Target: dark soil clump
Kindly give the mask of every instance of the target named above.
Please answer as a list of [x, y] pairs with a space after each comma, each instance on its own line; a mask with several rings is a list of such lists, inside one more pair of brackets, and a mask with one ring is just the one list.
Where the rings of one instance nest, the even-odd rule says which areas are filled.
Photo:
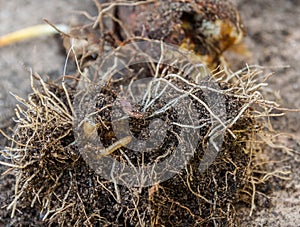
[[[88, 25], [81, 30], [87, 32], [77, 36], [71, 32], [65, 39], [65, 47], [68, 40], [85, 41], [83, 46], [72, 44], [70, 48], [79, 71], [73, 75], [63, 75], [61, 81], [45, 83], [37, 73], [31, 75], [33, 93], [26, 100], [16, 97], [20, 103], [16, 108], [16, 126], [11, 137], [6, 135], [12, 143], [2, 151], [3, 157], [11, 161], [3, 164], [11, 168], [6, 171], [16, 177], [14, 196], [5, 207], [12, 212], [12, 225], [24, 224], [25, 214], [30, 213], [36, 225], [90, 226], [233, 226], [237, 224], [236, 209], [242, 206], [250, 207], [253, 213], [258, 191], [268, 191], [267, 180], [273, 175], [265, 170], [265, 163], [261, 154], [269, 139], [270, 127], [268, 118], [278, 104], [264, 99], [261, 92], [265, 78], [255, 67], [247, 67], [234, 73], [220, 67], [213, 71], [208, 69], [222, 62], [222, 52], [238, 41], [244, 33], [237, 11], [226, 1], [191, 1], [184, 2], [157, 1], [160, 10], [151, 12], [145, 18], [138, 7], [149, 7], [147, 2], [127, 2], [130, 8], [125, 9], [113, 3], [98, 4], [99, 14], [94, 26]], [[191, 23], [197, 19], [197, 27], [205, 28], [204, 24], [215, 25], [219, 23], [227, 28], [215, 37], [200, 30], [198, 37], [191, 37]], [[136, 20], [129, 37], [125, 36], [128, 25], [135, 16], [140, 17], [147, 26], [142, 29]], [[155, 28], [153, 18], [164, 19], [166, 28]], [[114, 26], [107, 26], [103, 18], [109, 18]], [[175, 35], [176, 43], [180, 48], [175, 49], [171, 45]], [[112, 14], [105, 9], [112, 6], [117, 10]], [[168, 9], [180, 9], [178, 14], [174, 15]], [[181, 48], [191, 50], [191, 46], [196, 55], [192, 55]], [[131, 16], [128, 22], [123, 14]], [[204, 49], [202, 40], [207, 41]], [[109, 30], [117, 27], [120, 31]], [[259, 139], [262, 134], [266, 140]], [[226, 10], [221, 14], [223, 5]]]

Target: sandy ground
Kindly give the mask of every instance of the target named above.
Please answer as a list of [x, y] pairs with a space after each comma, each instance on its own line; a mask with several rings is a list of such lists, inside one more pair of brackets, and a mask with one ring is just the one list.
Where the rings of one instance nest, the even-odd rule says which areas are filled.
[[[247, 59], [247, 63], [271, 67], [269, 71], [275, 71], [274, 75], [269, 82], [269, 87], [280, 95], [283, 106], [290, 108], [300, 108], [300, 22], [299, 18], [300, 12], [300, 0], [278, 0], [274, 1], [264, 0], [234, 0], [239, 8], [248, 32], [248, 36], [245, 41], [252, 54], [251, 58]], [[62, 72], [65, 58], [56, 39], [49, 38], [40, 38], [23, 42], [0, 49], [0, 128], [9, 122], [3, 118], [10, 116], [15, 102], [13, 97], [8, 92], [16, 93], [24, 98], [30, 89], [28, 68], [31, 68], [42, 75], [58, 75]], [[13, 0], [9, 1], [0, 0], [0, 35], [28, 26], [43, 23], [42, 19], [46, 18], [54, 23], [76, 24], [84, 18], [73, 11], [76, 10], [86, 10], [95, 15], [92, 0], [70, 0], [60, 1], [56, 0], [50, 1], [28, 0], [21, 1]], [[292, 171], [292, 180], [286, 183], [285, 187], [275, 187], [272, 196], [273, 206], [269, 209], [263, 209], [257, 212], [251, 217], [245, 216], [242, 226], [300, 226], [300, 163], [290, 159], [283, 164], [291, 167]], [[300, 153], [300, 113], [289, 113], [280, 120], [274, 120], [276, 128], [293, 134], [294, 139], [283, 141]], [[4, 204], [10, 185], [0, 183], [0, 205]], [[3, 146], [3, 138], [0, 138], [0, 146]], [[0, 217], [0, 222], [6, 217]], [[241, 61], [240, 65], [246, 62]], [[289, 68], [282, 68], [289, 65]]]
[[[0, 65], [1, 71], [0, 76], [1, 80], [0, 87], [0, 109], [1, 119], [5, 115], [9, 114], [9, 109], [4, 107], [13, 105], [15, 99], [10, 96], [6, 96], [9, 91], [24, 97], [29, 90], [29, 74], [28, 69], [35, 71], [42, 75], [48, 74], [58, 75], [62, 73], [65, 57], [61, 51], [61, 47], [55, 39], [47, 37], [48, 38], [38, 38], [2, 48], [0, 51]], [[0, 0], [0, 36], [25, 27], [44, 23], [42, 19], [47, 19], [55, 24], [63, 23], [68, 24], [77, 24], [84, 18], [80, 15], [75, 13], [75, 10], [88, 10], [94, 8], [91, 0], [42, 1], [37, 0], [21, 1], [14, 0], [10, 1]]]
[[[300, 12], [300, 0], [279, 0], [275, 1], [259, 0], [245, 1], [247, 0], [237, 0], [238, 5], [248, 32], [246, 43], [253, 55], [249, 63], [272, 67], [277, 66], [290, 66], [285, 69], [275, 68], [269, 69], [275, 73], [269, 82], [269, 87], [281, 96], [281, 103], [284, 107], [300, 109], [300, 56], [299, 52], [300, 48], [300, 22], [299, 18]], [[292, 172], [292, 180], [286, 183], [285, 187], [280, 190], [274, 188], [274, 192], [272, 196], [272, 202], [274, 206], [256, 213], [252, 219], [253, 226], [300, 226], [300, 163], [290, 159], [282, 164], [291, 168]], [[288, 113], [283, 119], [274, 121], [274, 127], [279, 129], [284, 132], [290, 133], [294, 135], [294, 140], [284, 141], [292, 148], [299, 153], [300, 149], [300, 114], [299, 113]], [[244, 226], [249, 226], [248, 221]], [[287, 156], [282, 155], [282, 159]], [[296, 158], [299, 160], [299, 154]]]

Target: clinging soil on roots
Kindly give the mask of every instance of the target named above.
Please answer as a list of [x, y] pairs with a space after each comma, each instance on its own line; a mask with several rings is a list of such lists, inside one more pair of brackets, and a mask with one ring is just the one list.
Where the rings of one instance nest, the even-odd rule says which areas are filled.
[[[83, 224], [92, 225], [96, 224], [137, 226], [159, 226], [163, 225], [186, 226], [221, 224], [235, 224], [235, 210], [240, 201], [254, 207], [255, 190], [256, 184], [264, 183], [263, 178], [264, 174], [254, 174], [254, 170], [259, 173], [260, 168], [256, 153], [260, 148], [255, 141], [258, 133], [262, 130], [262, 121], [254, 115], [257, 110], [249, 104], [265, 104], [253, 86], [247, 87], [241, 86], [256, 72], [241, 71], [239, 83], [233, 84], [220, 83], [220, 89], [212, 92], [223, 93], [227, 114], [225, 123], [227, 128], [224, 134], [223, 143], [212, 163], [205, 168], [200, 166], [207, 151], [208, 134], [213, 129], [209, 111], [199, 104], [196, 98], [190, 102], [198, 112], [198, 119], [194, 119], [194, 126], [204, 122], [208, 123], [197, 131], [198, 140], [195, 152], [190, 155], [185, 166], [167, 180], [150, 185], [133, 186], [128, 183], [118, 184], [112, 180], [103, 178], [85, 156], [90, 156], [96, 163], [104, 157], [86, 147], [78, 146], [72, 125], [73, 113], [68, 101], [72, 101], [75, 95], [75, 89], [69, 86], [66, 90], [58, 84], [46, 84], [38, 77], [38, 83], [28, 101], [21, 100], [23, 104], [18, 107], [17, 116], [19, 116], [17, 127], [13, 136], [13, 145], [2, 153], [13, 160], [11, 166], [17, 178], [15, 196], [8, 208], [12, 210], [13, 215], [20, 216], [20, 211], [30, 208], [36, 213], [35, 219], [48, 223], [56, 223], [62, 225], [79, 226]], [[125, 165], [129, 163], [137, 168], [144, 164], [158, 163], [175, 154], [176, 148], [181, 143], [179, 135], [182, 125], [174, 123], [180, 112], [172, 107], [152, 118], [162, 119], [168, 126], [163, 143], [154, 149], [148, 149], [139, 153], [127, 147], [126, 143], [119, 145], [112, 153], [107, 154]], [[104, 147], [108, 148], [117, 141], [113, 126], [112, 105], [116, 99], [115, 93], [120, 89], [120, 82], [111, 82], [98, 91], [95, 106], [102, 111], [93, 116], [97, 125], [96, 137], [100, 139]], [[167, 104], [158, 102], [142, 114], [140, 105], [124, 99], [120, 109], [129, 115], [131, 136], [148, 138], [150, 116]], [[170, 80], [177, 88], [190, 90], [186, 83], [179, 79]], [[199, 99], [208, 99], [200, 91], [193, 94]], [[130, 75], [125, 77], [131, 82]], [[210, 83], [206, 82], [204, 86], [208, 87]], [[83, 154], [80, 150], [84, 150], [88, 154]], [[130, 110], [123, 109], [130, 106]], [[272, 107], [272, 103], [266, 105]], [[163, 174], [158, 172], [153, 174]]]
[[[122, 17], [128, 14], [132, 20], [136, 14], [142, 19], [139, 9], [132, 15], [132, 8], [122, 11], [122, 7], [143, 6], [143, 2], [126, 2], [112, 15], [109, 9], [119, 6], [113, 3], [98, 4], [99, 14], [94, 26], [83, 26], [81, 35], [70, 34], [64, 39], [79, 71], [73, 75], [63, 75], [60, 82], [44, 82], [38, 74], [32, 73], [32, 92], [26, 100], [16, 97], [20, 103], [16, 108], [16, 126], [12, 136], [4, 134], [12, 143], [1, 152], [5, 159], [11, 160], [3, 164], [9, 167], [6, 173], [16, 176], [14, 196], [5, 207], [11, 211], [11, 224], [17, 225], [29, 218], [34, 225], [51, 224], [65, 226], [228, 226], [237, 225], [236, 210], [242, 207], [250, 207], [250, 215], [256, 208], [257, 192], [268, 192], [260, 185], [266, 185], [269, 178], [273, 175], [284, 178], [286, 172], [280, 171], [267, 172], [261, 155], [268, 141], [270, 130], [268, 118], [278, 106], [273, 102], [265, 100], [262, 93], [266, 77], [257, 67], [247, 67], [234, 73], [222, 68], [210, 71], [212, 66], [221, 62], [221, 53], [236, 41], [224, 44], [223, 35], [218, 46], [212, 50], [216, 37], [209, 36], [209, 49], [204, 53], [197, 49], [194, 56], [181, 48], [187, 48], [187, 38], [199, 45], [199, 37], [205, 40], [207, 34], [202, 33], [198, 38], [190, 37], [188, 20], [193, 14], [193, 20], [197, 19], [202, 30], [204, 23], [216, 23], [221, 20], [242, 36], [244, 32], [237, 13], [226, 0], [225, 4], [229, 13], [219, 17], [211, 15], [219, 13], [220, 1], [213, 7], [214, 1], [187, 1], [178, 18], [173, 15], [169, 18], [185, 36], [177, 49], [161, 41], [168, 41], [168, 33], [156, 38], [158, 30], [146, 28], [138, 35], [139, 21], [134, 24], [132, 33], [125, 33], [129, 21]], [[170, 2], [156, 1], [152, 4], [163, 5], [158, 13], [162, 15], [166, 7], [176, 7]], [[115, 26], [106, 26], [103, 18], [110, 18]], [[208, 14], [202, 14], [203, 4], [208, 6]], [[116, 33], [108, 28], [117, 28], [125, 29]], [[149, 15], [146, 25], [153, 25]], [[206, 62], [208, 54], [212, 57]]]

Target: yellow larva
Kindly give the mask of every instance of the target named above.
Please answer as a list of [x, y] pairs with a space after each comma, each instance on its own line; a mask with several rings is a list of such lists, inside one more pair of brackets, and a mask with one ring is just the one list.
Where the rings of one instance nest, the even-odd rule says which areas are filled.
[[96, 157], [96, 159], [100, 159], [101, 157], [106, 156], [111, 154], [118, 149], [124, 146], [125, 146], [131, 142], [132, 138], [131, 136], [127, 136], [117, 141], [108, 147], [100, 150], [100, 155], [99, 153]]
[[[113, 152], [122, 147], [125, 146], [131, 142], [132, 138], [131, 136], [127, 136], [117, 141], [108, 147], [99, 150], [99, 154], [96, 155], [96, 159], [100, 159], [101, 157], [106, 156], [113, 153]], [[98, 128], [97, 124], [94, 124], [87, 121], [83, 123], [83, 132], [86, 138], [91, 139], [96, 139], [97, 135], [98, 137], [97, 128]]]

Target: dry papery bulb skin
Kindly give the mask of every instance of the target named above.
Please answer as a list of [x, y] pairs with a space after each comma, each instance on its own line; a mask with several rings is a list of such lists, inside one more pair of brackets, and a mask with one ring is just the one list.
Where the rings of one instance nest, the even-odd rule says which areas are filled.
[[[92, 76], [97, 75], [102, 55], [137, 40], [150, 45], [152, 40], [156, 40], [178, 45], [184, 49], [195, 51], [197, 60], [211, 69], [220, 63], [221, 55], [230, 46], [240, 42], [245, 32], [237, 9], [228, 1], [196, 0], [182, 1], [139, 1], [96, 3], [99, 12], [92, 25], [84, 25], [80, 28], [74, 28], [73, 32], [85, 31], [76, 36], [71, 32], [65, 39], [67, 51], [73, 58], [78, 70], [74, 75], [64, 75], [61, 82], [46, 82], [36, 73], [32, 73], [31, 78], [32, 92], [26, 100], [15, 96], [21, 104], [16, 106], [16, 127], [12, 136], [2, 132], [12, 143], [1, 152], [8, 161], [0, 163], [10, 168], [5, 172], [15, 175], [14, 195], [5, 208], [11, 211], [11, 223], [17, 225], [28, 220], [32, 223], [44, 225], [76, 226], [235, 226], [241, 221], [237, 216], [237, 211], [242, 208], [247, 208], [250, 215], [255, 211], [258, 192], [267, 193], [263, 188], [274, 175], [285, 180], [288, 171], [274, 171], [270, 173], [265, 169], [266, 162], [261, 154], [266, 152], [270, 133], [267, 119], [278, 106], [275, 102], [263, 99], [262, 90], [266, 85], [263, 69], [255, 67], [246, 67], [234, 73], [224, 69], [213, 70], [205, 75], [210, 80], [197, 83], [191, 76], [184, 74], [180, 68], [172, 68], [156, 62], [127, 65], [127, 70], [119, 74], [114, 74], [98, 91]], [[86, 161], [86, 157], [96, 163], [110, 156], [124, 165], [137, 166], [147, 164], [154, 165], [174, 153], [182, 138], [178, 136], [183, 128], [192, 128], [198, 132], [194, 139], [198, 141], [195, 151], [186, 164], [184, 168], [174, 174], [173, 178], [145, 187], [132, 187], [126, 184], [117, 184], [115, 179], [109, 181], [100, 175]], [[155, 95], [150, 88], [144, 90], [151, 93], [145, 102], [135, 103], [126, 99], [117, 100], [117, 95], [136, 81], [145, 78], [151, 78], [158, 84], [164, 83], [190, 98], [189, 106], [193, 107], [198, 114], [189, 126], [177, 123], [178, 115], [186, 113], [181, 109], [175, 109], [170, 103], [156, 101]], [[166, 136], [161, 132], [157, 137], [164, 137], [163, 146], [157, 144], [158, 148], [135, 153], [128, 145], [136, 138], [147, 138], [151, 135], [148, 129], [154, 117], [168, 124]], [[113, 104], [119, 102], [122, 110], [129, 118], [131, 136], [117, 137], [113, 127], [115, 123], [112, 119]], [[224, 132], [223, 143], [212, 163], [203, 171], [201, 164], [205, 156], [206, 146], [209, 136]], [[205, 102], [207, 97], [204, 91], [209, 91], [211, 97], [215, 97], [215, 103], [212, 107]], [[223, 107], [226, 113], [225, 118], [220, 119], [213, 113]], [[84, 120], [92, 106], [96, 108], [91, 121]], [[104, 148], [94, 152], [94, 140], [100, 140]], [[78, 134], [87, 141], [82, 154]], [[94, 89], [92, 99], [86, 99], [89, 89]], [[187, 106], [179, 97], [176, 106]], [[74, 105], [77, 99], [82, 106], [78, 109]], [[127, 130], [124, 125], [120, 124], [118, 130]], [[212, 85], [211, 80], [216, 82], [218, 87]], [[91, 83], [82, 83], [83, 79]], [[260, 140], [262, 134], [266, 140]], [[73, 127], [78, 122], [78, 128]], [[158, 176], [163, 173], [155, 172]], [[71, 41], [73, 45], [66, 44]], [[217, 98], [222, 94], [222, 99]], [[164, 52], [160, 50], [162, 57]], [[215, 122], [219, 123], [217, 128]]]

